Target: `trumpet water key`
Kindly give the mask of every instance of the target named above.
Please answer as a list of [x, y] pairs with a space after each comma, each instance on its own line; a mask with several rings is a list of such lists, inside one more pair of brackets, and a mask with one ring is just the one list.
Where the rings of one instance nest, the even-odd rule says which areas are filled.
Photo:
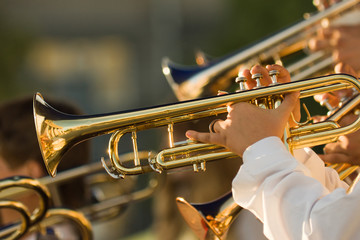
[[[186, 143], [179, 146], [173, 140], [174, 125], [178, 123], [215, 116], [226, 112], [226, 105], [241, 102], [253, 102], [257, 99], [272, 98], [296, 91], [300, 91], [300, 98], [311, 97], [317, 94], [352, 88], [359, 93], [360, 85], [356, 78], [350, 75], [342, 74], [335, 74], [285, 83], [280, 83], [269, 86], [222, 95], [141, 109], [99, 115], [81, 116], [70, 115], [59, 112], [47, 104], [40, 94], [36, 94], [34, 98], [34, 115], [37, 134], [45, 164], [50, 175], [55, 176], [56, 168], [65, 152], [74, 145], [84, 140], [100, 135], [112, 133], [108, 150], [110, 163], [103, 165], [113, 177], [122, 177], [126, 175], [135, 175], [153, 171], [160, 171], [189, 166], [194, 166], [195, 170], [205, 169], [205, 162], [236, 156], [222, 147], [209, 144], [191, 143]], [[301, 124], [289, 130], [287, 142], [290, 148], [301, 148], [307, 146], [314, 146], [336, 141], [338, 137], [355, 131], [360, 128], [360, 118], [348, 126], [342, 127], [330, 117], [325, 122]], [[141, 164], [138, 154], [137, 131], [167, 126], [169, 134], [169, 149], [164, 150], [157, 154], [150, 155], [147, 165]], [[133, 166], [126, 166], [119, 161], [118, 150], [118, 142], [125, 133], [131, 133], [134, 152]], [[341, 107], [344, 111], [348, 111], [355, 106], [348, 105]]]

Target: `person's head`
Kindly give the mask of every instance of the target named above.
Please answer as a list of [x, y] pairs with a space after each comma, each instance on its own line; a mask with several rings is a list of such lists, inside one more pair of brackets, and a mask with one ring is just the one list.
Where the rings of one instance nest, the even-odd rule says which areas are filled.
[[[39, 178], [47, 175], [46, 169], [42, 157], [36, 135], [33, 111], [33, 98], [31, 96], [9, 101], [0, 104], [0, 178], [4, 178], [17, 175], [27, 176], [35, 178]], [[86, 164], [89, 160], [89, 144], [85, 142], [77, 145], [66, 154], [59, 165], [58, 172], [64, 171], [76, 167]], [[60, 189], [62, 195], [71, 195], [74, 191], [76, 196], [80, 197], [73, 199], [63, 197], [63, 204], [71, 207], [75, 207], [80, 204], [80, 198], [85, 194], [76, 194], [84, 192], [80, 180], [75, 178], [73, 182], [63, 184]], [[52, 100], [47, 99], [47, 102], [56, 109], [65, 113], [78, 115], [82, 112], [75, 106], [64, 101]], [[75, 182], [80, 184], [74, 184]]]

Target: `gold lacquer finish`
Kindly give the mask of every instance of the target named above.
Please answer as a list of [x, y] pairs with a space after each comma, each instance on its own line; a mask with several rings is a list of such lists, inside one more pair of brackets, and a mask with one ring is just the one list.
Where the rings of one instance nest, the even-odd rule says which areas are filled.
[[50, 205], [50, 200], [51, 198], [49, 190], [43, 185], [38, 181], [34, 179], [26, 177], [11, 177], [13, 178], [8, 178], [1, 181], [0, 184], [0, 192], [11, 188], [16, 188], [29, 189], [35, 192], [39, 197], [39, 206], [38, 208], [34, 210], [29, 219], [31, 225], [37, 223], [45, 216], [46, 212]]
[[[109, 151], [110, 165], [102, 164], [112, 176], [121, 177], [128, 175], [135, 175], [153, 171], [159, 171], [188, 166], [194, 166], [194, 169], [205, 169], [205, 161], [210, 161], [230, 157], [235, 155], [217, 146], [209, 144], [200, 144], [186, 143], [179, 146], [172, 143], [169, 148], [153, 156], [149, 156], [149, 165], [142, 166], [139, 161], [136, 140], [136, 131], [165, 126], [168, 126], [170, 139], [172, 135], [173, 124], [217, 115], [226, 112], [226, 105], [238, 102], [252, 102], [256, 99], [277, 97], [290, 92], [300, 91], [300, 98], [310, 97], [322, 93], [351, 88], [359, 93], [360, 85], [356, 78], [350, 75], [342, 74], [336, 74], [274, 85], [229, 94], [159, 106], [138, 110], [89, 116], [74, 116], [61, 113], [50, 107], [38, 93], [34, 99], [34, 114], [37, 133], [42, 154], [49, 173], [55, 176], [57, 166], [63, 154], [74, 145], [86, 139], [104, 134], [115, 132], [111, 138], [109, 145]], [[315, 123], [300, 124], [295, 128], [290, 129], [287, 143], [291, 149], [314, 146], [336, 141], [338, 137], [355, 131], [360, 128], [360, 118], [348, 126], [340, 127], [337, 121], [342, 115], [352, 110], [355, 105], [346, 104], [336, 113], [323, 122]], [[134, 166], [130, 167], [124, 165], [118, 160], [117, 145], [120, 138], [124, 133], [131, 133], [134, 147]], [[182, 157], [178, 157], [179, 153], [185, 153]], [[358, 102], [358, 96], [353, 102]]]
[[[42, 184], [37, 180], [25, 177], [13, 177], [11, 178], [0, 180], [0, 191], [16, 188], [26, 189], [36, 193], [38, 195], [39, 199], [38, 207], [31, 212], [29, 210], [27, 206], [18, 200], [7, 200], [7, 198], [13, 195], [5, 194], [5, 195], [1, 193], [0, 198], [0, 208], [16, 210], [20, 216], [20, 223], [11, 224], [5, 227], [1, 227], [0, 234], [1, 239], [8, 239], [10, 240], [19, 239], [26, 234], [35, 231], [42, 231], [44, 228], [58, 224], [62, 224], [65, 219], [72, 221], [73, 225], [77, 227], [80, 233], [81, 239], [90, 240], [93, 238], [92, 233], [92, 228], [90, 223], [82, 214], [72, 210], [61, 208], [50, 208], [51, 203], [51, 197], [49, 191], [46, 186]], [[17, 190], [11, 193], [15, 196], [20, 193]]]
[[[220, 58], [208, 60], [204, 60], [205, 54], [201, 55], [201, 63], [197, 66], [184, 66], [171, 62], [168, 58], [163, 59], [162, 68], [165, 76], [178, 99], [182, 101], [208, 96], [216, 95], [218, 90], [228, 91], [232, 87], [229, 80], [235, 78], [239, 71], [239, 69], [244, 67], [248, 68], [256, 64], [265, 65], [271, 63], [283, 65], [289, 72], [293, 81], [304, 79], [328, 70], [334, 63], [330, 52], [324, 51], [311, 52], [307, 48], [308, 41], [311, 36], [316, 34], [319, 29], [323, 27], [324, 23], [330, 23], [345, 16], [349, 12], [356, 11], [359, 0], [346, 0], [339, 1], [328, 8], [322, 11], [309, 15], [301, 21], [250, 46]], [[294, 55], [299, 57], [294, 60]]]
[[[158, 187], [159, 183], [159, 175], [151, 174], [146, 186], [134, 189], [139, 176], [133, 176], [121, 182], [115, 180], [105, 172], [100, 162], [96, 162], [61, 172], [54, 178], [48, 176], [34, 180], [28, 178], [14, 181], [13, 179], [5, 180], [0, 184], [0, 190], [7, 188], [7, 192], [0, 192], [0, 198], [7, 198], [20, 195], [26, 193], [29, 189], [40, 188], [35, 192], [44, 195], [40, 197], [42, 206], [37, 212], [38, 218], [43, 218], [45, 209], [47, 209], [48, 202], [44, 200], [50, 196], [54, 206], [63, 206], [62, 199], [58, 187], [79, 177], [84, 177], [84, 186], [91, 191], [98, 193], [93, 195], [93, 200], [91, 204], [87, 204], [76, 210], [82, 214], [92, 222], [108, 219], [112, 217], [117, 216], [124, 210], [124, 206], [128, 204], [146, 199], [152, 196]], [[125, 153], [118, 156], [120, 162], [125, 163], [133, 158], [133, 153]], [[139, 151], [137, 156], [141, 159], [146, 159], [149, 152]], [[12, 207], [21, 214], [23, 213], [21, 206], [10, 203]], [[1, 203], [5, 205], [1, 208], [9, 208], [9, 204]], [[26, 224], [26, 219], [23, 219], [23, 223]], [[107, 189], [111, 189], [110, 193]]]
[[14, 210], [18, 212], [21, 218], [21, 221], [18, 227], [14, 230], [4, 230], [0, 231], [0, 235], [1, 239], [5, 240], [9, 240], [18, 239], [24, 235], [29, 227], [30, 223], [30, 214], [26, 206], [19, 202], [13, 201], [7, 201], [3, 200], [5, 201], [0, 201], [0, 208], [9, 209], [10, 209]]
[[213, 239], [220, 240], [226, 239], [227, 233], [231, 225], [238, 215], [242, 208], [233, 201], [231, 192], [215, 200], [207, 203], [197, 204], [190, 204], [184, 199], [179, 196], [176, 200], [177, 205], [180, 212], [189, 226], [200, 240], [209, 240]]
[[[50, 209], [48, 210], [44, 219], [42, 223], [42, 228], [45, 224], [45, 226], [50, 226], [56, 224], [65, 220], [72, 222], [76, 226], [80, 233], [81, 239], [85, 240], [89, 240], [93, 239], [93, 235], [91, 223], [85, 218], [83, 214], [79, 213], [79, 212], [68, 209], [62, 208], [53, 208], [55, 209]], [[32, 228], [36, 228], [35, 226]]]
[[[192, 229], [194, 234], [201, 240], [222, 240], [226, 239], [228, 231], [234, 221], [242, 209], [234, 200], [230, 191], [229, 193], [213, 201], [204, 203], [196, 203], [196, 204], [187, 202], [183, 197], [177, 197], [176, 200], [177, 206], [181, 214], [188, 225]], [[330, 166], [338, 172], [341, 180], [343, 180], [358, 168], [358, 166], [335, 164]], [[347, 190], [350, 191], [351, 187]], [[359, 101], [360, 97], [357, 101]]]
[[[189, 203], [184, 199], [179, 196], [176, 200], [178, 208], [184, 219], [199, 239], [204, 240], [213, 240], [226, 239], [227, 234], [230, 227], [235, 218], [237, 217], [242, 208], [236, 204], [232, 197], [231, 193], [230, 193], [218, 199], [208, 203], [201, 203], [193, 204]], [[339, 109], [327, 119], [327, 123], [320, 123], [317, 125], [307, 125], [300, 129], [298, 128], [292, 129], [292, 134], [305, 135], [314, 132], [333, 130], [337, 129], [339, 127], [337, 123], [342, 117], [351, 111], [354, 111], [353, 106], [358, 106], [360, 103], [360, 95], [358, 95], [343, 103], [343, 107]], [[352, 166], [349, 164], [333, 164], [329, 166], [337, 171], [341, 180], [346, 178], [356, 170], [359, 166]], [[338, 137], [329, 135], [324, 140], [316, 139], [309, 145], [316, 144], [323, 141], [327, 142], [332, 141]], [[301, 146], [300, 142], [304, 141], [303, 145], [308, 145], [307, 141], [302, 139], [298, 144]], [[352, 184], [347, 191], [349, 192], [353, 186]]]

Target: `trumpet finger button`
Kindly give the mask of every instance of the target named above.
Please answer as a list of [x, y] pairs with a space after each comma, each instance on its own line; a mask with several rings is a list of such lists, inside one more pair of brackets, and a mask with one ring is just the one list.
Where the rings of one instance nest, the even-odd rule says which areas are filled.
[[246, 90], [245, 81], [246, 83], [247, 79], [245, 76], [239, 75], [235, 80], [235, 82], [239, 84], [239, 91], [241, 91]]
[[278, 83], [277, 80], [277, 76], [279, 75], [279, 71], [277, 70], [271, 70], [270, 72], [269, 70], [269, 74], [270, 76], [272, 81], [271, 85], [276, 85]]
[[252, 75], [252, 80], [253, 78], [256, 82], [256, 87], [254, 88], [258, 88], [262, 87], [261, 82], [261, 78], [262, 80], [263, 76], [261, 73], [257, 73]]

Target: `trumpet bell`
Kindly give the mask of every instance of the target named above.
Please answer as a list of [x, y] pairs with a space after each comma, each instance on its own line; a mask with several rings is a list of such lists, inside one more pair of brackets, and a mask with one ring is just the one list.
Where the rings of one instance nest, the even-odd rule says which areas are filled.
[[167, 58], [163, 59], [162, 66], [163, 72], [175, 95], [180, 101], [216, 95], [218, 90], [229, 91], [233, 86], [232, 82], [228, 79], [234, 79], [238, 74], [240, 68], [247, 68], [253, 65], [258, 64], [264, 65], [274, 63], [284, 65], [290, 73], [293, 81], [310, 77], [319, 72], [328, 70], [334, 62], [330, 53], [326, 51], [322, 51], [312, 52], [308, 50], [307, 45], [308, 39], [317, 32], [325, 20], [331, 21], [340, 19], [355, 10], [359, 2], [358, 0], [348, 0], [339, 2], [326, 9], [315, 14], [310, 15], [306, 18], [275, 34], [247, 47], [238, 50], [223, 57], [206, 61], [206, 64], [201, 64], [193, 66], [183, 66], [172, 62]]
[[68, 149], [72, 147], [72, 137], [63, 133], [67, 130], [62, 127], [58, 125], [54, 124], [53, 120], [58, 119], [64, 120], [67, 119], [66, 114], [60, 112], [53, 108], [45, 102], [41, 94], [37, 93], [34, 97], [33, 104], [33, 108], [35, 125], [36, 131], [41, 153], [47, 169], [48, 173], [52, 176], [56, 176], [56, 169], [62, 157]]
[[223, 196], [213, 201], [207, 203], [197, 204], [192, 204], [188, 202], [182, 197], [177, 197], [176, 202], [177, 206], [181, 214], [189, 226], [200, 240], [211, 239], [225, 239], [229, 228], [232, 223], [235, 219], [242, 208], [235, 203], [232, 199], [232, 193], [230, 192]]
[[[293, 92], [300, 91], [300, 98], [310, 97], [314, 95], [344, 89], [352, 89], [356, 92], [360, 92], [360, 85], [357, 79], [351, 75], [341, 74], [336, 74], [278, 84], [265, 87], [194, 100], [190, 100], [166, 105], [161, 105], [143, 109], [88, 116], [76, 116], [64, 114], [55, 110], [45, 103], [40, 94], [36, 95], [34, 101], [34, 111], [36, 128], [39, 142], [43, 157], [49, 173], [54, 176], [56, 172], [56, 168], [65, 152], [77, 143], [90, 138], [104, 134], [113, 133], [110, 139], [108, 149], [110, 164], [104, 164], [105, 168], [110, 175], [116, 178], [123, 177], [127, 175], [137, 175], [152, 171], [161, 171], [179, 167], [194, 166], [194, 169], [205, 169], [205, 162], [233, 156], [234, 154], [228, 151], [212, 152], [213, 147], [200, 144], [188, 144], [184, 146], [176, 146], [173, 141], [173, 126], [178, 123], [216, 116], [227, 111], [227, 105], [239, 102], [252, 102], [258, 99], [267, 99]], [[314, 146], [336, 141], [338, 137], [355, 131], [360, 128], [360, 119], [345, 127], [340, 127], [334, 118], [320, 123], [299, 124], [296, 128], [291, 128], [286, 141], [291, 149]], [[149, 155], [147, 165], [140, 162], [137, 141], [137, 131], [161, 127], [168, 126], [170, 148], [161, 152], [154, 157]], [[133, 166], [125, 165], [119, 160], [118, 149], [118, 142], [125, 133], [131, 133], [134, 155]], [[343, 111], [351, 111], [360, 98], [356, 96], [354, 104], [342, 107]], [[174, 154], [178, 155], [177, 147], [184, 149], [184, 158], [177, 158]], [[212, 154], [199, 154], [199, 150], [209, 149]]]

